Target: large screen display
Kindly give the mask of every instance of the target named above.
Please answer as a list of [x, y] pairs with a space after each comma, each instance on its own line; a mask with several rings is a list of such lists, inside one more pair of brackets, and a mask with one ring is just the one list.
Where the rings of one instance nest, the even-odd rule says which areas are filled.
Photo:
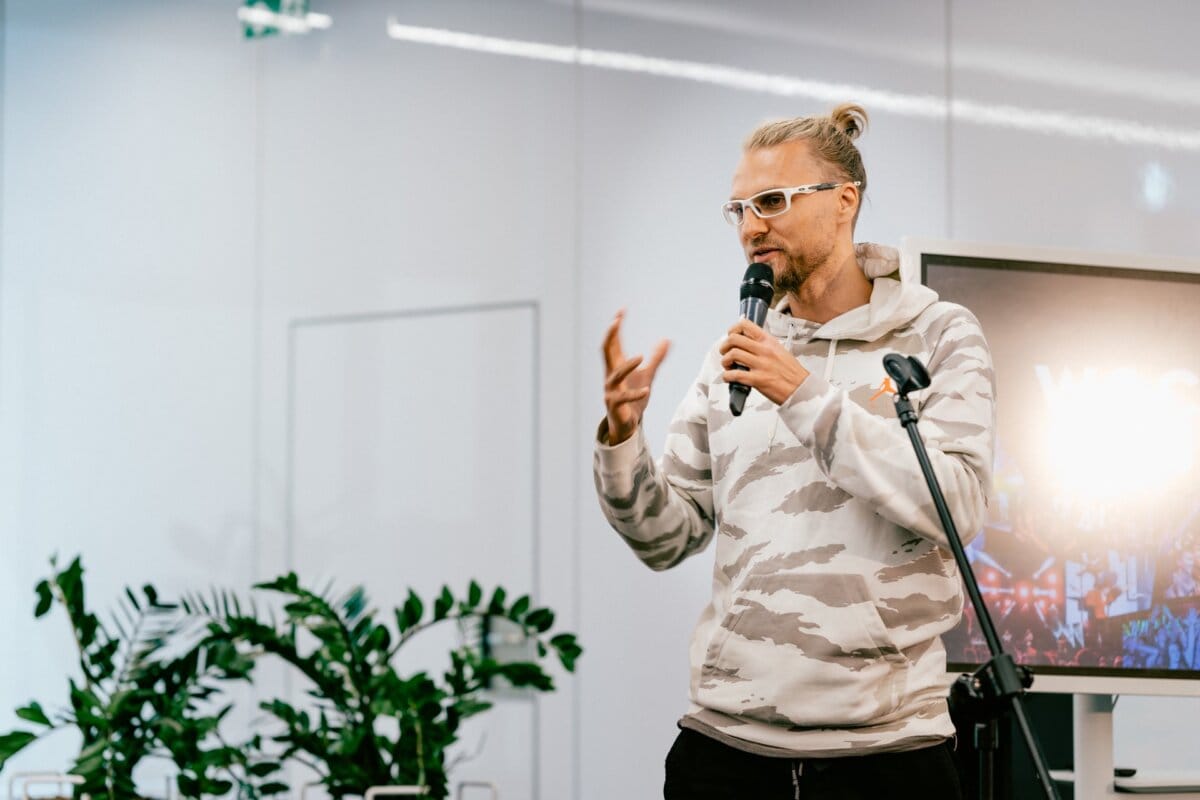
[[[1200, 275], [1181, 273], [924, 254], [921, 279], [945, 299], [967, 306], [979, 319], [992, 352], [997, 378], [997, 432], [994, 486], [987, 523], [966, 549], [991, 614], [1008, 652], [1040, 673], [1200, 678]], [[961, 624], [944, 638], [952, 670], [970, 669], [989, 658], [974, 612], [968, 608]]]

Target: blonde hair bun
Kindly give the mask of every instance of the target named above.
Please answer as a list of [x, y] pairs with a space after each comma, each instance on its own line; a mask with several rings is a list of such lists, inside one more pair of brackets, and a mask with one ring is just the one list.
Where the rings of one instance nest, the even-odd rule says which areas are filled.
[[868, 115], [864, 108], [856, 104], [844, 103], [835, 107], [829, 115], [835, 127], [853, 141], [860, 137], [865, 131], [868, 125]]

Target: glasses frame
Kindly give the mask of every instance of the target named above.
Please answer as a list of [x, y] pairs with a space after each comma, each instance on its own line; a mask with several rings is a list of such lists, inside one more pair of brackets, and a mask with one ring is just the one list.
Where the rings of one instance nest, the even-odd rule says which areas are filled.
[[[793, 187], [778, 187], [765, 190], [745, 199], [732, 199], [722, 204], [722, 213], [726, 221], [731, 225], [739, 228], [744, 222], [746, 209], [749, 208], [759, 219], [767, 219], [787, 213], [791, 209], [793, 195], [806, 195], [821, 191], [839, 188], [846, 185], [861, 186], [861, 181], [832, 182], [802, 185]], [[762, 196], [780, 192], [784, 193], [784, 207], [776, 212], [764, 213], [759, 210], [754, 201]], [[740, 206], [740, 216], [734, 209]]]

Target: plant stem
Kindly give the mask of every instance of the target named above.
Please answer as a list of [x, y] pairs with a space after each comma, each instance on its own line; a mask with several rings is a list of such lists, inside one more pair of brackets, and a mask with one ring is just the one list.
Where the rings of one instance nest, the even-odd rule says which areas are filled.
[[51, 589], [55, 598], [63, 607], [66, 611], [70, 628], [79, 656], [79, 661], [86, 688], [93, 693], [97, 693], [98, 689], [92, 678], [87, 662], [85, 648], [81, 641], [75, 620], [71, 619], [70, 608], [65, 593], [58, 582], [56, 576], [50, 580]]
[[410, 702], [409, 707], [414, 716], [414, 730], [416, 738], [416, 747], [418, 770], [418, 784], [422, 786], [426, 785], [426, 768], [424, 750], [424, 743], [423, 728], [420, 718], [419, 713], [414, 705]]

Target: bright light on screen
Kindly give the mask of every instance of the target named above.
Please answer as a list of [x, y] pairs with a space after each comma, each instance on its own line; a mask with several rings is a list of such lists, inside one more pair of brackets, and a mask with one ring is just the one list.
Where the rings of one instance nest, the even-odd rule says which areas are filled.
[[[945, 299], [963, 304], [977, 314], [991, 348], [997, 375], [997, 450], [994, 493], [987, 524], [967, 550], [1005, 647], [1019, 660], [1045, 673], [1200, 677], [1200, 427], [1200, 275], [927, 254], [923, 258], [924, 280]], [[952, 665], [982, 664], [989, 656], [971, 611], [945, 641]]]
[[[1044, 452], [1062, 490], [1084, 501], [1100, 503], [1117, 494], [1146, 491], [1187, 474], [1193, 467], [1194, 453], [1178, 443], [1195, 440], [1195, 407], [1187, 390], [1195, 387], [1200, 380], [1194, 371], [1178, 368], [1155, 376], [1126, 366], [1105, 371], [1090, 367], [1077, 373], [1068, 367], [1055, 376], [1048, 365], [1038, 364], [1033, 367], [1044, 395], [1048, 434]], [[1126, 429], [1122, 435], [1103, 435], [1121, 411], [1131, 412], [1124, 422]]]

